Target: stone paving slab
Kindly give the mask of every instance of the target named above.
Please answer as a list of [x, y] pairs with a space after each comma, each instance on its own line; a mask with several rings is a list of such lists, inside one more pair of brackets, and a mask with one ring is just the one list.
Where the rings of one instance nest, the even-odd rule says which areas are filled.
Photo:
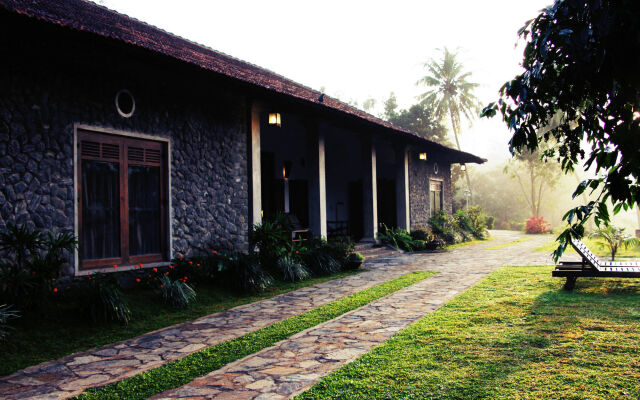
[[[520, 235], [509, 232], [495, 232], [497, 240], [446, 252], [395, 255], [364, 263], [370, 271], [304, 288], [295, 291], [200, 318], [193, 321], [166, 328], [131, 339], [78, 353], [56, 360], [30, 367], [0, 379], [0, 398], [8, 400], [46, 398], [55, 399], [72, 397], [91, 387], [115, 382], [159, 366], [215, 344], [235, 338], [357, 292], [400, 276], [412, 270], [427, 270], [458, 271], [465, 275], [477, 275], [476, 268], [460, 267], [472, 261], [473, 265], [488, 264], [496, 267], [504, 264], [505, 255], [516, 264], [532, 264], [530, 248], [534, 241], [529, 241], [494, 251], [482, 251], [487, 247], [517, 239]], [[534, 253], [541, 259], [540, 263], [549, 263], [548, 254]], [[524, 249], [520, 258], [516, 257], [520, 248]]]
[[307, 389], [328, 374], [386, 341], [392, 336], [427, 314], [432, 312], [500, 266], [507, 264], [519, 265], [550, 264], [549, 254], [530, 252], [533, 248], [547, 241], [538, 239], [513, 245], [510, 251], [485, 251], [480, 247], [461, 248], [451, 252], [405, 255], [391, 258], [378, 266], [400, 263], [411, 269], [421, 269], [438, 270], [438, 274], [337, 318], [301, 332], [266, 349], [237, 361], [179, 388], [162, 393], [151, 398], [158, 400], [189, 399], [284, 399], [292, 397]]

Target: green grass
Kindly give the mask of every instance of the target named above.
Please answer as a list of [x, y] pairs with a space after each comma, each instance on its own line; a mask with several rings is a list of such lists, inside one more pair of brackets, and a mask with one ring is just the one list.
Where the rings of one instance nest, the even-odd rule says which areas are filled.
[[150, 290], [137, 288], [126, 292], [133, 314], [133, 319], [128, 325], [110, 324], [91, 324], [82, 317], [77, 315], [76, 307], [71, 301], [52, 304], [40, 314], [25, 315], [11, 324], [15, 327], [5, 342], [0, 342], [0, 376], [7, 375], [17, 370], [49, 360], [55, 359], [72, 353], [131, 338], [155, 330], [228, 309], [240, 305], [268, 298], [300, 288], [358, 273], [350, 271], [326, 277], [315, 278], [301, 282], [293, 283], [277, 282], [265, 292], [257, 295], [239, 295], [231, 291], [216, 287], [201, 286], [197, 288], [197, 302], [182, 310], [175, 310], [164, 305], [157, 294]]
[[[603, 247], [600, 240], [585, 238], [581, 240], [591, 249], [591, 251], [599, 257], [610, 259], [611, 254], [607, 247]], [[616, 258], [621, 257], [629, 257], [640, 258], [640, 246], [634, 246], [627, 249], [623, 247], [619, 249], [616, 255]], [[551, 253], [557, 249], [558, 243], [554, 239], [534, 249], [537, 252], [542, 252]], [[576, 254], [575, 250], [570, 246], [568, 246], [564, 253]]]
[[367, 289], [274, 324], [236, 339], [221, 343], [166, 364], [160, 367], [107, 386], [88, 390], [87, 393], [77, 397], [83, 399], [142, 399], [185, 384], [198, 377], [220, 368], [226, 364], [273, 345], [277, 342], [303, 330], [332, 319], [426, 278], [435, 272], [414, 272]]
[[504, 248], [513, 245], [523, 242], [525, 242], [532, 239], [529, 237], [524, 237], [526, 238], [522, 238], [509, 242], [494, 246], [485, 249], [488, 250], [492, 250]]
[[458, 243], [449, 245], [447, 245], [442, 249], [446, 250], [450, 250], [458, 248], [476, 244], [483, 243], [497, 239], [494, 237], [487, 237], [489, 238], [472, 240], [471, 241]]
[[542, 267], [505, 267], [493, 273], [477, 285], [449, 302], [445, 306], [396, 335], [384, 344], [335, 372], [298, 397], [298, 399], [599, 399], [640, 399], [640, 280], [579, 278], [574, 292], [562, 291], [563, 279], [551, 278], [552, 267]]

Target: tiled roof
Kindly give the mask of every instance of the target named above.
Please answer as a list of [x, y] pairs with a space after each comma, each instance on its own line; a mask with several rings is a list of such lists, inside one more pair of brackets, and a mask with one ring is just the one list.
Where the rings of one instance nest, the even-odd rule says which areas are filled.
[[281, 94], [289, 96], [372, 123], [395, 133], [406, 135], [440, 148], [451, 154], [452, 158], [459, 162], [468, 162], [483, 163], [485, 160], [472, 154], [455, 150], [423, 138], [416, 133], [396, 126], [329, 96], [324, 95], [321, 102], [320, 97], [322, 93], [288, 79], [273, 72], [177, 36], [135, 19], [91, 2], [83, 0], [0, 0], [0, 6], [10, 11], [65, 27], [95, 34], [124, 42], [178, 59], [217, 73]]

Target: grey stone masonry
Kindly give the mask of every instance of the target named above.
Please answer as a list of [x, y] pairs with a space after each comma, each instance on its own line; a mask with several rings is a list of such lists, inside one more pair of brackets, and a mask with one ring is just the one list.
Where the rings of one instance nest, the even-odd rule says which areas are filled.
[[437, 153], [427, 153], [428, 157], [427, 161], [418, 160], [418, 151], [411, 151], [409, 157], [409, 191], [410, 213], [410, 221], [411, 229], [418, 229], [428, 227], [428, 223], [430, 216], [430, 180], [442, 181], [443, 199], [443, 210], [451, 215], [452, 209], [451, 177], [450, 164], [444, 160], [438, 159]]
[[[243, 250], [247, 248], [248, 216], [247, 129], [247, 100], [226, 83], [189, 66], [125, 46], [115, 46], [109, 41], [8, 16], [0, 25], [0, 46], [12, 61], [0, 63], [0, 231], [10, 222], [53, 231], [74, 230], [74, 167], [74, 128], [76, 124], [169, 139], [171, 211], [169, 216], [173, 239], [171, 245], [174, 256], [212, 250]], [[122, 89], [130, 90], [135, 100], [135, 113], [129, 118], [123, 118], [115, 108], [115, 95]], [[65, 271], [72, 274], [73, 264]]]

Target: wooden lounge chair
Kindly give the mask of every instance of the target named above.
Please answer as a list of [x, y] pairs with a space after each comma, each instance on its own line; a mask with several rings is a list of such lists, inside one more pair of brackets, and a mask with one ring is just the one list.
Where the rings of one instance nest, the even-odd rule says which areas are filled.
[[640, 278], [640, 262], [612, 262], [600, 261], [583, 242], [577, 239], [571, 239], [571, 245], [582, 258], [582, 260], [577, 262], [560, 261], [551, 275], [555, 277], [566, 277], [566, 282], [563, 289], [570, 291], [573, 290], [576, 281], [578, 277], [606, 277], [629, 278]]

